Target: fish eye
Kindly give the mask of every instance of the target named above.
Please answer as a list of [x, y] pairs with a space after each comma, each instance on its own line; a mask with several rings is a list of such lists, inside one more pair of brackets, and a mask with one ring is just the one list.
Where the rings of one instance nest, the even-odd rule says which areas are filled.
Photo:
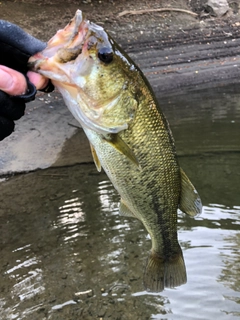
[[112, 62], [113, 58], [113, 52], [111, 48], [107, 47], [103, 47], [99, 49], [98, 53], [98, 57], [100, 60], [101, 61], [105, 63], [106, 64], [108, 64]]

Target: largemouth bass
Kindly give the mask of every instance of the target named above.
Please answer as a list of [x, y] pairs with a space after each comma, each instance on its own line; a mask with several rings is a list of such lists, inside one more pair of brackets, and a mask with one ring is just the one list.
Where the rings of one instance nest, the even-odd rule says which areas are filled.
[[177, 208], [192, 216], [201, 212], [201, 201], [197, 192], [178, 163], [173, 138], [167, 121], [160, 109], [159, 105], [147, 80], [141, 71], [128, 56], [102, 27], [90, 22], [83, 17], [82, 12], [78, 10], [75, 16], [63, 30], [59, 30], [56, 34], [48, 43], [46, 49], [30, 58], [29, 67], [34, 70], [49, 78], [62, 94], [66, 104], [74, 116], [80, 123], [90, 142], [93, 158], [99, 172], [102, 167], [121, 197], [119, 209], [120, 214], [136, 218], [141, 221], [150, 235], [152, 242], [152, 248], [146, 266], [144, 274], [144, 285], [147, 290], [157, 292], [161, 291], [166, 287], [175, 287], [185, 283], [187, 279], [185, 265], [181, 248], [178, 241], [177, 228]]

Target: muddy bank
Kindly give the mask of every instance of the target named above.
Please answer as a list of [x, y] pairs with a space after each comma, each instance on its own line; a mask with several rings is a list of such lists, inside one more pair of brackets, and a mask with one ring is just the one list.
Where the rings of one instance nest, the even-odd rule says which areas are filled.
[[[141, 68], [149, 80], [159, 100], [164, 96], [169, 96], [197, 89], [203, 89], [204, 95], [204, 88], [234, 83], [238, 85], [240, 77], [240, 28], [240, 19], [237, 5], [231, 7], [224, 17], [215, 17], [206, 10], [205, 1], [163, 1], [160, 6], [158, 1], [88, 1], [44, 1], [27, 0], [23, 1], [5, 1], [0, 4], [0, 18], [16, 23], [30, 33], [45, 41], [49, 39], [58, 29], [64, 27], [79, 7], [88, 18], [106, 28], [117, 41]], [[77, 124], [65, 106], [59, 94], [55, 92], [48, 95], [39, 94], [34, 102], [29, 104], [24, 118], [18, 121], [14, 134], [2, 142], [0, 146], [1, 157], [0, 166], [0, 174], [27, 171], [56, 165], [58, 166], [89, 162], [91, 159], [88, 144], [81, 129], [76, 128]], [[160, 12], [147, 12], [143, 14], [126, 14], [118, 16], [125, 11], [140, 10], [150, 10], [160, 7], [179, 8], [187, 12], [164, 11]], [[162, 105], [163, 112], [167, 106]]]

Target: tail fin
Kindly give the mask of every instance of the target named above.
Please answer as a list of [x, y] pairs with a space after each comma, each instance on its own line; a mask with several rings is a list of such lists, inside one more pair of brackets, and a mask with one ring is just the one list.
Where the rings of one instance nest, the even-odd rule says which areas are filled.
[[178, 254], [166, 259], [162, 257], [155, 253], [151, 253], [148, 259], [145, 272], [144, 273], [144, 278], [143, 280], [145, 289], [149, 291], [156, 292], [163, 291], [165, 287], [171, 288], [179, 286], [187, 282], [187, 278], [185, 265], [183, 256], [181, 250]]

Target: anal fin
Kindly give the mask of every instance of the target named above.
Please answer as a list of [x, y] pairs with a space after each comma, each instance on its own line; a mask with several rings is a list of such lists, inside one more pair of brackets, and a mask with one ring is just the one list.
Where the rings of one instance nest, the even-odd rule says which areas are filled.
[[90, 147], [94, 162], [99, 173], [100, 171], [101, 173], [101, 164], [99, 160], [95, 149], [93, 145], [90, 143]]
[[194, 216], [201, 213], [202, 209], [202, 203], [199, 195], [195, 188], [192, 184], [187, 176], [184, 171], [180, 168], [181, 180], [181, 196], [180, 200], [179, 209], [183, 212], [193, 217]]
[[125, 204], [122, 199], [121, 199], [119, 207], [119, 212], [121, 216], [129, 217], [133, 217], [136, 218], [136, 217], [132, 212]]

